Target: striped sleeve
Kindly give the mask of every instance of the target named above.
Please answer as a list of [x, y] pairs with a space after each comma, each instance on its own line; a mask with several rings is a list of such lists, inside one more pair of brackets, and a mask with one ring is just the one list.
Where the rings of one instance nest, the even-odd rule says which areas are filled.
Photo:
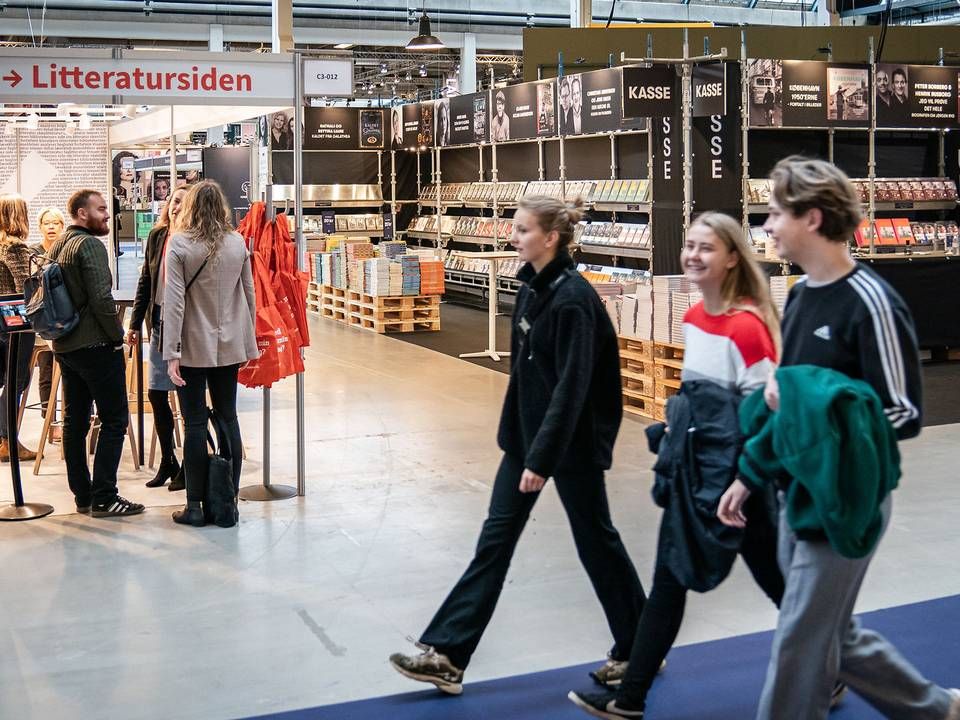
[[733, 335], [734, 345], [740, 356], [740, 360], [737, 364], [736, 388], [743, 395], [747, 395], [764, 386], [776, 365], [776, 350], [768, 329], [761, 319], [751, 312], [743, 312], [738, 315], [739, 320]]
[[886, 416], [900, 439], [915, 437], [921, 430], [922, 387], [919, 356], [913, 323], [909, 311], [899, 297], [893, 297], [883, 283], [869, 273], [861, 271], [853, 274], [848, 281], [862, 301], [867, 311], [867, 316], [858, 329], [858, 347], [863, 378], [872, 386], [882, 400]]

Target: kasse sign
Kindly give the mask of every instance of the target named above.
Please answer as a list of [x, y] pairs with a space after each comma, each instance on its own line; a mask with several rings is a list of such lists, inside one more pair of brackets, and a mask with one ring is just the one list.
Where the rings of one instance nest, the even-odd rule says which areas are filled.
[[3, 51], [0, 55], [0, 100], [7, 101], [18, 98], [32, 103], [45, 100], [68, 101], [75, 98], [102, 102], [178, 102], [189, 98], [217, 104], [232, 103], [240, 105], [290, 103], [294, 97], [293, 64], [291, 60], [264, 60], [264, 56], [245, 56], [242, 61], [237, 53], [162, 53], [126, 53], [117, 58], [98, 56], [80, 51], [66, 52]]
[[650, 117], [662, 117], [672, 115], [680, 100], [676, 71], [672, 67], [655, 65], [649, 68], [639, 67], [623, 67], [623, 118]]

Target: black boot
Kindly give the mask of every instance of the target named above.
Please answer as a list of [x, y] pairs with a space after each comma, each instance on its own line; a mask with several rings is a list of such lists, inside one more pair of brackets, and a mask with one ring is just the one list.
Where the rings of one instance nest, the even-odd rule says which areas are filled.
[[174, 475], [168, 488], [168, 491], [172, 492], [184, 490], [186, 486], [185, 484], [184, 469], [182, 465], [178, 468], [178, 472]]
[[146, 487], [154, 488], [163, 486], [168, 479], [174, 479], [182, 471], [179, 463], [175, 457], [162, 459], [156, 474], [153, 479], [145, 483]]
[[197, 527], [203, 527], [205, 524], [204, 516], [200, 501], [188, 501], [185, 507], [178, 511], [172, 512], [172, 517], [175, 523], [182, 524], [188, 524]]

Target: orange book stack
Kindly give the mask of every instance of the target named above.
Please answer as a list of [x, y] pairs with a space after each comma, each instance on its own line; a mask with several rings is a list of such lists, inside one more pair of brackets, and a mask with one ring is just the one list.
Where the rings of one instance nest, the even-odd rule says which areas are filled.
[[445, 292], [444, 277], [444, 266], [442, 262], [438, 260], [428, 260], [420, 259], [420, 294], [430, 296], [441, 295]]

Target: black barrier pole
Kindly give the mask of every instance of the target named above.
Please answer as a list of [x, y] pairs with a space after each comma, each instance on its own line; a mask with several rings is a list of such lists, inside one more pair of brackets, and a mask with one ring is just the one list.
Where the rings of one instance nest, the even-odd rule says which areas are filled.
[[144, 405], [142, 335], [142, 329], [138, 329], [138, 336], [135, 345], [134, 362], [135, 362], [137, 402], [137, 423], [139, 464], [142, 468], [144, 464]]
[[7, 399], [6, 416], [8, 427], [8, 443], [10, 454], [10, 466], [14, 497], [14, 504], [0, 508], [0, 521], [14, 521], [36, 519], [51, 514], [54, 509], [51, 505], [36, 503], [24, 503], [19, 458], [19, 445], [17, 421], [19, 403], [17, 402], [18, 360], [20, 345], [20, 333], [13, 332], [8, 334], [7, 351], [7, 363], [5, 381]]

